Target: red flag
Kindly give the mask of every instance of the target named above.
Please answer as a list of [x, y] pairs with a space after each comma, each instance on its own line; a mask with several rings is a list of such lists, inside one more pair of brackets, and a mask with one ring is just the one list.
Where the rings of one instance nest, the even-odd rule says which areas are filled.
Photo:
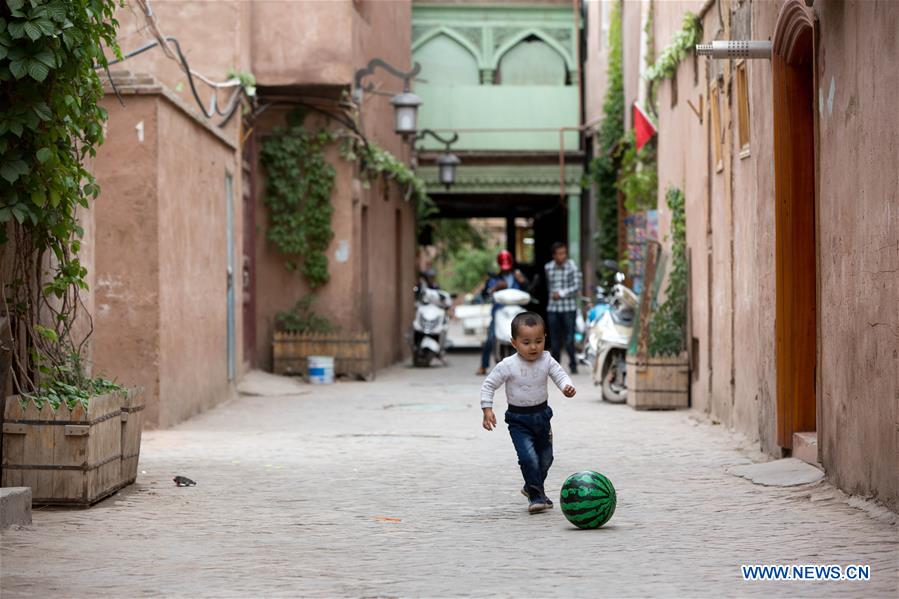
[[633, 106], [633, 120], [635, 133], [636, 147], [638, 151], [647, 143], [656, 132], [656, 129], [648, 117], [640, 108], [636, 102]]

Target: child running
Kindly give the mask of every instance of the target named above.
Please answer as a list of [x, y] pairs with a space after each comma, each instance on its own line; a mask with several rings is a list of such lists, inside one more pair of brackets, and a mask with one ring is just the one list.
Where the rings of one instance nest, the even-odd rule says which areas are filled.
[[553, 459], [551, 420], [553, 413], [548, 404], [547, 378], [551, 378], [567, 398], [573, 397], [576, 391], [569, 376], [544, 348], [546, 331], [543, 319], [537, 313], [525, 312], [514, 317], [511, 325], [512, 343], [517, 353], [498, 363], [485, 380], [481, 389], [481, 405], [483, 412], [483, 427], [490, 432], [497, 426], [497, 420], [492, 407], [495, 391], [505, 383], [508, 406], [505, 418], [518, 458], [524, 481], [523, 494], [529, 498], [529, 513], [537, 513], [553, 507], [552, 501], [544, 493], [544, 483]]

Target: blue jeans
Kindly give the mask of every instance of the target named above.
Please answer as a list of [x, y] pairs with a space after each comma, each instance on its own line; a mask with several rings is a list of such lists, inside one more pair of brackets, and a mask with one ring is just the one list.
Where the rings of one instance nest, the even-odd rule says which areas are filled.
[[[489, 366], [492, 353], [494, 348], [495, 338], [494, 325], [495, 323], [492, 316], [487, 333], [487, 338], [482, 349], [481, 362], [481, 368], [487, 369]], [[495, 309], [493, 313], [495, 316]]]
[[545, 497], [544, 488], [544, 481], [553, 462], [553, 456], [551, 420], [553, 413], [550, 407], [546, 406], [542, 411], [531, 413], [522, 413], [507, 411], [504, 416], [517, 454], [520, 467], [528, 494], [531, 499]]
[[561, 353], [563, 345], [569, 356], [569, 365], [571, 370], [575, 370], [577, 366], [577, 359], [574, 344], [574, 337], [576, 325], [576, 311], [568, 312], [547, 312], [550, 343], [550, 351], [552, 356], [557, 362], [561, 363]]

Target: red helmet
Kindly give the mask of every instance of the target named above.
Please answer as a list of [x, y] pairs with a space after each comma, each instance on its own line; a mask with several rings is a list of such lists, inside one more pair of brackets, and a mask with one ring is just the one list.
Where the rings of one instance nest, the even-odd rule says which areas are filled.
[[511, 253], [507, 250], [503, 250], [498, 253], [497, 258], [497, 263], [499, 267], [503, 270], [508, 270], [514, 267], [514, 261]]

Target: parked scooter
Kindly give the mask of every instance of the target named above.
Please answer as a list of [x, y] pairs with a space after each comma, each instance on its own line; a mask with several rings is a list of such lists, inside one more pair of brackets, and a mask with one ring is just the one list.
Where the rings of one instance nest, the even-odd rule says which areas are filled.
[[438, 289], [434, 289], [423, 286], [414, 287], [415, 297], [416, 313], [413, 321], [412, 332], [409, 337], [412, 353], [413, 366], [420, 367], [429, 367], [435, 356], [445, 364], [445, 356], [449, 324], [448, 311], [452, 304], [452, 298], [448, 292]]
[[627, 400], [626, 357], [634, 325], [634, 316], [638, 301], [637, 295], [623, 284], [625, 277], [620, 271], [615, 277], [616, 283], [612, 290], [608, 308], [599, 317], [591, 329], [597, 343], [595, 360], [593, 364], [593, 384], [602, 385], [602, 398], [612, 403], [623, 403]]
[[533, 301], [532, 296], [526, 291], [508, 288], [493, 292], [493, 302], [503, 305], [496, 312], [494, 316], [494, 358], [497, 363], [516, 352], [511, 343], [512, 337], [511, 328], [512, 320], [519, 314], [526, 311], [524, 307]]
[[595, 297], [593, 306], [587, 311], [583, 347], [579, 357], [579, 362], [592, 368], [595, 363], [599, 351], [600, 339], [600, 332], [597, 325], [602, 315], [610, 309], [609, 298], [604, 287], [598, 285], [595, 289]]

